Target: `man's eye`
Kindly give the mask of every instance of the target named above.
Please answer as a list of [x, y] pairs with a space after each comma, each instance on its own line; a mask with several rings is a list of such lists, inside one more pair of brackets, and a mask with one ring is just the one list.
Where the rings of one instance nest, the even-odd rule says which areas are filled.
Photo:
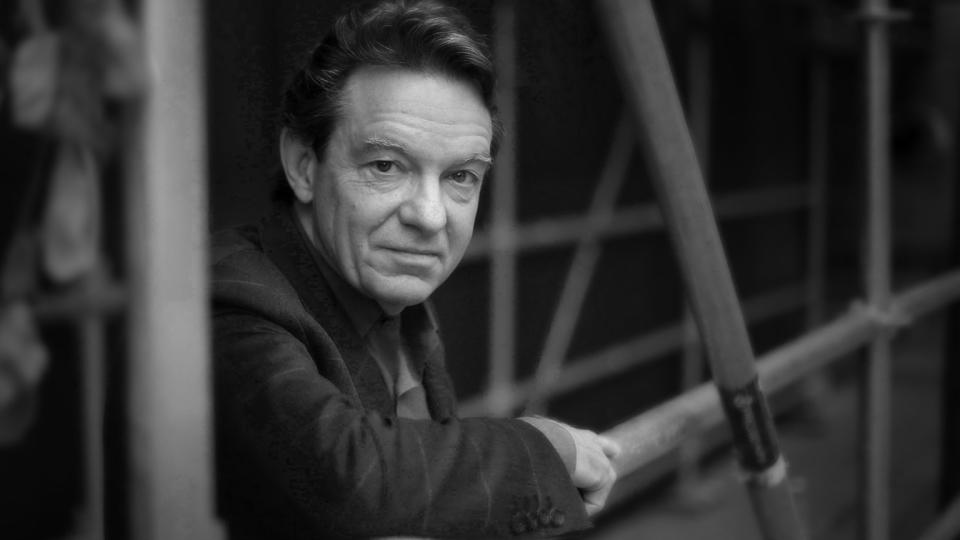
[[389, 173], [395, 169], [395, 164], [393, 161], [385, 160], [378, 160], [373, 162], [373, 164], [377, 171], [383, 173]]
[[456, 171], [450, 174], [450, 178], [455, 182], [461, 184], [476, 184], [479, 180], [478, 176], [473, 173], [469, 171], [462, 170], [460, 171]]

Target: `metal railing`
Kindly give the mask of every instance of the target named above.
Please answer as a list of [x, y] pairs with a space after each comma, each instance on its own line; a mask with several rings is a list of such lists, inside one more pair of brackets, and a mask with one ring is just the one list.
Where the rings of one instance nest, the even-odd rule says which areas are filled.
[[[933, 310], [960, 299], [960, 271], [949, 273], [891, 298], [889, 121], [890, 55], [886, 24], [895, 18], [883, 0], [864, 0], [861, 15], [867, 25], [864, 34], [867, 62], [866, 117], [868, 195], [866, 276], [867, 300], [849, 314], [776, 350], [759, 364], [762, 387], [772, 392], [823, 366], [828, 361], [861, 346], [868, 345], [867, 396], [867, 439], [864, 477], [866, 537], [872, 540], [886, 540], [889, 536], [889, 509], [891, 366], [890, 342], [896, 329]], [[602, 6], [628, 90], [640, 122], [647, 130], [646, 142], [655, 163], [655, 181], [662, 182], [658, 195], [679, 232], [672, 235], [686, 272], [707, 269], [716, 271], [722, 262], [697, 260], [696, 253], [686, 253], [695, 236], [712, 236], [709, 205], [683, 193], [696, 178], [695, 156], [685, 136], [680, 107], [663, 101], [674, 93], [650, 3], [606, 0]], [[722, 421], [720, 411], [726, 410], [743, 466], [743, 431], [725, 400], [731, 377], [721, 358], [713, 362], [719, 393], [706, 384], [607, 432], [628, 450], [617, 461], [618, 470], [627, 473], [665, 454], [690, 436]], [[758, 490], [755, 481], [748, 477], [748, 487], [761, 530], [766, 538], [797, 538], [805, 535], [789, 500], [790, 494]], [[958, 497], [923, 538], [948, 538], [960, 533], [960, 501]], [[717, 305], [699, 306], [701, 331], [709, 333], [712, 326], [721, 327], [725, 313], [736, 313], [736, 307], [725, 306], [710, 315]], [[698, 274], [700, 281], [688, 278], [696, 302], [698, 283], [717, 284], [709, 275]], [[724, 355], [724, 343], [711, 344], [708, 337], [708, 354]], [[686, 199], [679, 209], [671, 206], [670, 198]], [[674, 110], [673, 119], [664, 111]], [[750, 354], [740, 351], [740, 359]]]
[[[491, 232], [475, 237], [467, 258], [492, 257], [491, 386], [484, 395], [463, 405], [464, 412], [506, 414], [532, 397], [534, 405], [689, 344], [682, 321], [563, 365], [569, 343], [565, 341], [596, 258], [595, 245], [600, 238], [671, 228], [687, 272], [701, 272], [688, 279], [707, 345], [725, 391], [741, 389], [756, 376], [765, 392], [774, 392], [817, 371], [863, 345], [871, 344], [871, 452], [867, 458], [869, 538], [887, 539], [890, 341], [900, 328], [960, 298], [960, 270], [893, 295], [889, 292], [889, 202], [886, 164], [889, 70], [884, 24], [890, 19], [882, 0], [864, 0], [871, 82], [868, 135], [871, 141], [870, 287], [867, 302], [754, 361], [745, 338], [745, 321], [760, 320], [816, 302], [823, 282], [808, 281], [745, 300], [742, 311], [733, 293], [723, 255], [690, 239], [716, 238], [713, 210], [718, 220], [822, 208], [822, 182], [725, 195], [711, 209], [703, 192], [668, 203], [667, 219], [651, 204], [613, 210], [608, 197], [597, 195], [592, 214], [524, 224], [515, 223], [514, 161], [509, 138], [498, 156]], [[157, 80], [178, 80], [178, 93], [157, 89], [148, 97], [128, 170], [131, 179], [128, 222], [138, 226], [128, 231], [131, 273], [127, 286], [94, 280], [68, 297], [42, 298], [36, 303], [37, 316], [48, 320], [85, 314], [81, 323], [85, 377], [87, 453], [86, 474], [90, 538], [102, 537], [103, 465], [98, 433], [102, 430], [103, 317], [125, 306], [131, 321], [131, 504], [134, 538], [216, 538], [221, 535], [213, 513], [211, 442], [204, 260], [205, 175], [203, 130], [201, 8], [184, 0], [144, 1], [145, 33]], [[517, 252], [574, 243], [579, 247], [558, 314], [548, 335], [544, 362], [531, 379], [515, 382], [513, 364]], [[689, 135], [676, 122], [682, 118], [664, 56], [651, 62], [649, 53], [662, 56], [662, 43], [631, 41], [658, 35], [648, 1], [606, 0], [602, 4], [613, 40], [619, 40], [621, 66], [639, 60], [655, 83], [627, 73], [637, 115], [648, 99], [675, 101], [659, 108], [667, 127], [644, 115], [640, 124], [651, 130], [675, 130], [650, 155], [669, 152], [684, 168], [697, 165]], [[713, 385], [701, 384], [607, 431], [626, 449], [615, 463], [621, 475], [646, 468], [698, 434], [724, 423], [720, 394]], [[784, 475], [769, 468], [755, 471], [754, 501], [768, 538], [801, 538], [804, 534], [790, 503]], [[497, 33], [494, 39], [502, 86], [512, 89], [514, 2], [496, 2]], [[960, 532], [960, 502], [957, 498], [921, 540], [944, 540]], [[617, 176], [631, 129], [618, 127], [608, 162], [609, 176]], [[501, 92], [498, 103], [508, 135], [515, 132], [515, 98]], [[660, 165], [661, 197], [668, 198], [667, 180], [674, 178], [670, 163]], [[823, 155], [818, 155], [810, 175], [822, 179]], [[702, 190], [699, 171], [687, 172], [691, 185]], [[721, 317], [733, 321], [731, 329], [710, 328]], [[812, 227], [822, 226], [823, 214], [812, 214]]]
[[[899, 327], [960, 298], [957, 273], [948, 274], [890, 297], [889, 135], [889, 55], [885, 24], [900, 17], [888, 11], [884, 2], [865, 0], [861, 15], [866, 24], [864, 35], [867, 62], [866, 133], [869, 168], [867, 299], [845, 315], [816, 328], [823, 315], [824, 190], [827, 147], [825, 142], [827, 85], [823, 61], [811, 65], [811, 132], [809, 186], [790, 186], [773, 190], [798, 190], [792, 197], [772, 197], [756, 205], [727, 204], [723, 198], [716, 200], [717, 219], [729, 219], [739, 213], [759, 215], [809, 207], [810, 257], [804, 292], [789, 287], [768, 296], [765, 311], [755, 308], [760, 298], [746, 300], [744, 309], [748, 321], [807, 305], [809, 333], [766, 354], [757, 364], [761, 386], [771, 392], [815, 374], [841, 356], [866, 345], [869, 350], [867, 451], [863, 461], [866, 499], [864, 520], [868, 539], [888, 538], [890, 415], [890, 341]], [[506, 413], [530, 399], [536, 408], [542, 408], [545, 400], [616, 374], [685, 345], [683, 323], [662, 328], [585, 358], [565, 360], [568, 342], [554, 336], [568, 337], [590, 273], [597, 238], [657, 230], [665, 226], [658, 210], [653, 205], [617, 210], [608, 206], [599, 188], [591, 210], [606, 209], [610, 213], [599, 220], [600, 210], [581, 216], [510, 225], [515, 227], [512, 240], [503, 235], [496, 243], [480, 234], [467, 258], [483, 257], [491, 252], [502, 258], [550, 246], [575, 244], [577, 248], [536, 375], [527, 380], [515, 382], [508, 377], [495, 378], [489, 392], [464, 404], [465, 413]], [[617, 463], [624, 474], [649, 466], [698, 434], [719, 425], [723, 418], [720, 397], [711, 385], [701, 385], [607, 432], [630, 448]], [[653, 16], [647, 2], [610, 2], [603, 3], [613, 40], [623, 40], [620, 67], [629, 71], [628, 61], [641, 62], [645, 78], [659, 78], [652, 84], [636, 73], [626, 75], [630, 93], [645, 83], [653, 85], [641, 99], [658, 103], [647, 108], [663, 110], [663, 93], [671, 93], [669, 75], [650, 68], [650, 56], [641, 49], [663, 46], [650, 41]], [[802, 528], [786, 501], [790, 494], [780, 493], [770, 506], [754, 497], [762, 528], [768, 538], [802, 537]], [[664, 139], [664, 132], [651, 129], [645, 140], [670, 141], [651, 151], [672, 154], [667, 160], [696, 162], [691, 149], [677, 159], [677, 149], [688, 145], [683, 134]], [[614, 185], [601, 180], [616, 175], [617, 164], [623, 161], [624, 128], [617, 129], [599, 186]], [[512, 340], [507, 348], [491, 347], [491, 364], [512, 365]], [[934, 527], [934, 531], [957, 531], [955, 507]], [[512, 310], [513, 300], [492, 308], [493, 320], [505, 325], [502, 309]], [[738, 194], [744, 200], [762, 201], [762, 191]], [[680, 250], [694, 233], [674, 236]], [[505, 2], [499, 3], [497, 14], [513, 9]], [[501, 36], [500, 46], [512, 46], [512, 38]], [[650, 118], [644, 115], [639, 125], [650, 127]], [[500, 26], [498, 32], [511, 33], [510, 24]], [[803, 201], [779, 207], [775, 201]], [[702, 282], [714, 283], [709, 275], [701, 274]], [[688, 216], [691, 223], [703, 218]]]

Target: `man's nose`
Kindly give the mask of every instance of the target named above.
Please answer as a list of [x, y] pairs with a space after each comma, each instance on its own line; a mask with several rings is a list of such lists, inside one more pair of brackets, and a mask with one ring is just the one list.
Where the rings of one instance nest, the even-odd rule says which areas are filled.
[[400, 209], [399, 216], [402, 223], [408, 226], [416, 228], [427, 234], [434, 234], [440, 232], [446, 226], [447, 218], [440, 178], [436, 177], [424, 177], [418, 182], [416, 187], [409, 197], [405, 200]]

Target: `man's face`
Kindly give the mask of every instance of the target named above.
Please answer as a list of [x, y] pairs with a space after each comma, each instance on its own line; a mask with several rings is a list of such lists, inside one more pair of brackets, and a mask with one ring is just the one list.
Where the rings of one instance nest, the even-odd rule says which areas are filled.
[[364, 67], [350, 75], [344, 88], [341, 117], [332, 134], [324, 157], [315, 169], [313, 207], [313, 240], [327, 261], [353, 286], [379, 303], [387, 313], [394, 314], [404, 307], [425, 301], [458, 264], [470, 242], [483, 178], [490, 166], [491, 116], [474, 88], [465, 83], [440, 75], [386, 67]]

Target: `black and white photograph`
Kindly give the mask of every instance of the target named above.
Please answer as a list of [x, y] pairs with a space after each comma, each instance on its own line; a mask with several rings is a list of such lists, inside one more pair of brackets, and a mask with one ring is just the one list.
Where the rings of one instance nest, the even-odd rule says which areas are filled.
[[960, 540], [960, 0], [1, 0], [0, 13], [0, 540], [243, 540], [575, 538], [589, 540]]

